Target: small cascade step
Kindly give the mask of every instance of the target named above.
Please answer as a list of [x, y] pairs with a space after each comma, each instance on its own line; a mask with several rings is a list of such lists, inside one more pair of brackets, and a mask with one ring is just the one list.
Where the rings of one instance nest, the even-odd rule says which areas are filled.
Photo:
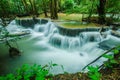
[[[78, 36], [80, 34], [78, 33], [85, 32], [97, 32], [102, 28], [97, 27], [95, 28], [89, 27], [91, 28], [78, 28], [72, 29], [66, 28], [59, 26], [57, 26], [58, 29], [60, 34], [62, 35], [73, 36]], [[108, 27], [104, 27], [104, 30], [107, 31], [110, 29]]]
[[24, 19], [16, 19], [16, 22], [17, 24], [27, 28], [34, 28], [34, 25], [37, 24], [44, 24], [48, 23], [49, 20], [48, 19], [44, 19], [34, 18], [36, 19], [32, 18], [28, 18]]

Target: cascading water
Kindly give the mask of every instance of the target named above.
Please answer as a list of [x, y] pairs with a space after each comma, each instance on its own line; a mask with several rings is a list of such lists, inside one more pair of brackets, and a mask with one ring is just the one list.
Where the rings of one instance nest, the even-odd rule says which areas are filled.
[[[1, 58], [2, 62], [0, 62], [1, 70], [3, 71], [0, 71], [1, 74], [10, 72], [22, 65], [27, 63], [28, 64], [39, 64], [43, 65], [47, 64], [52, 61], [54, 63], [64, 66], [64, 71], [71, 73], [80, 72], [84, 66], [85, 66], [92, 61], [102, 54], [102, 53], [107, 50], [104, 48], [103, 50], [103, 47], [111, 48], [119, 44], [120, 44], [120, 38], [118, 38], [109, 34], [108, 33], [106, 38], [104, 38], [102, 37], [99, 32], [82, 32], [78, 34], [80, 35], [73, 36], [69, 37], [71, 36], [63, 35], [59, 34], [59, 31], [55, 24], [51, 22], [47, 22], [46, 24], [41, 24], [39, 23], [34, 25], [34, 28], [26, 28], [19, 25], [18, 26], [14, 20], [11, 24], [8, 25], [7, 29], [10, 33], [15, 32], [17, 32], [29, 30], [31, 34], [28, 36], [26, 36], [19, 40], [17, 40], [17, 43], [19, 47], [19, 49], [23, 51], [21, 57], [16, 57], [13, 59], [9, 58], [8, 55], [8, 48], [4, 45], [6, 44], [1, 44], [0, 49], [1, 50], [0, 53], [3, 55], [0, 55], [0, 60]], [[55, 67], [54, 68], [54, 69], [50, 71], [55, 74], [63, 73], [63, 71], [61, 67], [59, 66]], [[100, 65], [107, 59], [101, 58], [97, 61], [97, 62], [92, 65]], [[12, 45], [13, 46], [17, 46], [13, 43], [15, 42], [10, 41], [10, 42]], [[4, 58], [1, 57], [5, 56], [4, 57]]]

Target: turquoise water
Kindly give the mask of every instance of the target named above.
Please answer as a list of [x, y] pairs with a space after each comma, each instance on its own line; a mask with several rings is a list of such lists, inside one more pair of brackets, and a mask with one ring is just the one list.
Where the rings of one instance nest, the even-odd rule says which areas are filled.
[[[11, 45], [17, 48], [22, 52], [21, 55], [22, 56], [17, 56], [13, 58], [10, 58], [8, 54], [8, 46], [5, 45], [5, 43], [0, 43], [0, 75], [12, 72], [15, 72], [16, 69], [20, 67], [24, 64], [31, 64], [29, 65], [38, 64], [43, 65], [47, 64], [52, 61], [52, 62], [57, 64], [60, 65], [51, 70], [51, 73], [56, 74], [62, 73], [64, 72], [60, 66], [61, 65], [63, 66], [65, 71], [71, 73], [79, 72], [83, 69], [82, 68], [95, 59], [104, 52], [107, 51], [99, 47], [99, 44], [105, 44], [105, 46], [109, 46], [109, 48], [116, 46], [118, 44], [120, 44], [120, 39], [109, 34], [107, 34], [108, 36], [107, 38], [103, 38], [100, 34], [99, 32], [84, 32], [80, 34], [80, 36], [69, 37], [66, 35], [62, 35], [58, 32], [56, 27], [55, 26], [52, 22], [49, 22], [45, 24], [36, 24], [33, 29], [29, 28], [25, 28], [21, 26], [17, 25], [16, 24], [14, 20], [7, 28], [10, 33], [17, 32], [19, 32], [23, 30], [29, 30], [31, 33], [29, 35], [22, 37], [20, 38], [22, 39], [17, 39], [16, 42], [14, 40], [9, 42]], [[94, 63], [93, 65], [100, 65], [107, 59], [102, 58], [101, 59]], [[109, 42], [113, 42], [112, 44]], [[16, 44], [17, 41], [17, 46]]]

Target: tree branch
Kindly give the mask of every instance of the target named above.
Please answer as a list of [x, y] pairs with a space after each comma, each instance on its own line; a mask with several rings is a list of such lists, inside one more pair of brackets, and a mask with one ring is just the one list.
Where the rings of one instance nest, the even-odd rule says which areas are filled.
[[120, 45], [115, 47], [114, 47], [111, 49], [110, 49], [101, 55], [91, 62], [85, 66], [82, 70], [83, 70], [90, 65], [95, 62], [102, 57], [104, 57], [102, 56], [113, 50], [119, 47], [120, 47]]

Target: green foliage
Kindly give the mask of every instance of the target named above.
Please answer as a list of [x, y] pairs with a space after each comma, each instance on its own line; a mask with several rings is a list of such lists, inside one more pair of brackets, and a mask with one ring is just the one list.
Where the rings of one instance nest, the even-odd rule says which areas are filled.
[[13, 74], [9, 74], [6, 76], [6, 80], [15, 80], [15, 76]]
[[80, 4], [82, 0], [74, 0], [74, 1], [76, 5], [80, 5]]
[[5, 80], [5, 77], [4, 76], [0, 76], [0, 80]]
[[87, 14], [92, 13], [97, 13], [97, 6], [99, 5], [99, 1], [97, 0], [83, 0], [79, 1], [80, 2], [79, 5], [77, 4], [78, 0], [74, 2], [74, 4], [73, 8], [67, 8], [65, 12], [70, 13], [89, 13]]
[[99, 71], [99, 69], [96, 65], [96, 67], [90, 66], [88, 66], [88, 71], [89, 69], [88, 73], [88, 77], [92, 80], [100, 80], [101, 75]]
[[119, 50], [118, 49], [114, 49], [113, 52], [115, 54], [111, 55], [106, 55], [108, 54], [103, 55], [103, 57], [108, 59], [108, 61], [106, 61], [104, 65], [106, 66], [104, 67], [112, 68], [113, 66], [113, 64], [118, 64], [118, 62], [114, 57], [113, 55], [119, 54]]
[[9, 33], [6, 28], [2, 27], [0, 29], [0, 39], [6, 38], [7, 37]]
[[114, 55], [115, 54], [119, 54], [119, 50], [118, 49], [114, 49], [116, 50], [113, 50]]
[[[7, 15], [10, 11], [10, 9], [9, 5], [8, 0], [1, 0], [0, 3], [0, 17]], [[7, 6], [6, 7], [6, 5], [7, 5]]]
[[74, 1], [72, 0], [65, 0], [64, 5], [63, 3], [63, 7], [66, 11], [68, 9], [72, 9], [74, 6]]
[[113, 64], [117, 64], [117, 62], [112, 55], [104, 55], [103, 57], [107, 58], [109, 60], [104, 63], [105, 67], [112, 68], [113, 66]]
[[111, 13], [119, 13], [120, 11], [120, 3], [119, 5], [120, 1], [120, 0], [114, 0], [116, 1], [110, 0], [108, 2], [107, 0], [106, 8], [106, 12]]
[[54, 68], [52, 67], [57, 66], [57, 64], [49, 63], [51, 64], [43, 66], [34, 64], [33, 66], [27, 65], [29, 64], [24, 64], [21, 68], [17, 69], [15, 76], [14, 74], [8, 74], [5, 76], [0, 76], [0, 80], [45, 80], [46, 76], [49, 76], [51, 74], [49, 72], [51, 68]]
[[[15, 15], [22, 14], [20, 15], [25, 14], [29, 14], [44, 13], [44, 11], [45, 11], [49, 12], [50, 10], [50, 0], [1, 0], [0, 3], [0, 15], [1, 17], [6, 15], [9, 14]], [[70, 13], [85, 13], [90, 14], [88, 13], [94, 14], [92, 13], [97, 13], [97, 8], [99, 5], [99, 0], [57, 0], [57, 7], [59, 11]], [[120, 7], [118, 6], [120, 6], [119, 2], [120, 4], [120, 0], [114, 0], [116, 1], [110, 0], [106, 0], [106, 12], [111, 13], [113, 13], [118, 14], [120, 11]]]

